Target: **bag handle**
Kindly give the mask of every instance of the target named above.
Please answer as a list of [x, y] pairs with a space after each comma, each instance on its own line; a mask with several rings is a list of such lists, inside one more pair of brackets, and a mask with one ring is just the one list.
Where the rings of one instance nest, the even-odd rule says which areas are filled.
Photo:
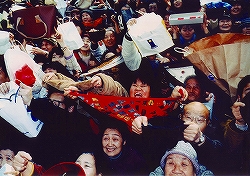
[[21, 17], [17, 17], [17, 21], [16, 25], [17, 23], [16, 29], [18, 32], [26, 38], [37, 39], [45, 37], [47, 33], [48, 29], [46, 23], [41, 19], [39, 15], [35, 15], [35, 20], [40, 22], [44, 24], [45, 29], [45, 33], [42, 35], [38, 37], [29, 37], [22, 32], [18, 30], [18, 27], [22, 19]]

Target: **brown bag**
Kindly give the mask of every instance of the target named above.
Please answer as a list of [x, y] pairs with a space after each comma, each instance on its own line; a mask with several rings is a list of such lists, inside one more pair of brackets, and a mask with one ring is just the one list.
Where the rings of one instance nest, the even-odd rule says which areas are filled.
[[33, 7], [25, 9], [17, 10], [13, 12], [13, 17], [15, 28], [20, 34], [26, 38], [35, 39], [37, 39], [45, 37], [51, 37], [51, 34], [55, 33], [54, 32], [54, 27], [56, 23], [56, 11], [55, 6], [40, 6], [36, 7]]
[[186, 57], [192, 62], [192, 64], [202, 71], [207, 77], [217, 85], [224, 91], [231, 96], [232, 101], [234, 102], [236, 98], [236, 91], [238, 83], [242, 78], [250, 73], [250, 35], [236, 34], [229, 33], [227, 34], [218, 34], [208, 37], [202, 39], [195, 42], [188, 46], [188, 51], [193, 53], [187, 53]]

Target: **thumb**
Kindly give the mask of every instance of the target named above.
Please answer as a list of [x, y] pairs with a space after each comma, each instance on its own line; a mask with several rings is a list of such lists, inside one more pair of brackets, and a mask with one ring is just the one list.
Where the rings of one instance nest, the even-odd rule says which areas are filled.
[[146, 116], [142, 116], [142, 123], [144, 126], [148, 126], [148, 120]]

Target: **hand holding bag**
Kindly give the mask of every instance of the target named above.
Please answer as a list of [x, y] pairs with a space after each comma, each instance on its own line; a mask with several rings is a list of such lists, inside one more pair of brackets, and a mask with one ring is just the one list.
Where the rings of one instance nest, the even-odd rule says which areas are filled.
[[37, 39], [45, 37], [51, 37], [51, 36], [54, 32], [54, 27], [56, 24], [56, 11], [55, 6], [40, 6], [36, 7], [33, 7], [25, 9], [17, 10], [13, 12], [14, 27], [20, 34], [26, 38], [35, 39]]

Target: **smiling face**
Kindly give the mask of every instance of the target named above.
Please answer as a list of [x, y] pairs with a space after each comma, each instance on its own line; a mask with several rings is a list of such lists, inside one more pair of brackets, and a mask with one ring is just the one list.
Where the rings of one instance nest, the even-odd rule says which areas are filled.
[[75, 163], [80, 165], [83, 169], [86, 175], [87, 176], [95, 176], [97, 175], [96, 170], [95, 159], [93, 155], [89, 153], [83, 153], [83, 154], [79, 156]]
[[105, 34], [103, 41], [106, 47], [111, 47], [115, 45], [116, 43], [116, 39], [115, 35], [113, 31], [106, 31]]
[[190, 78], [192, 79], [189, 79], [186, 83], [185, 89], [187, 90], [188, 94], [188, 100], [191, 101], [198, 101], [201, 97], [201, 90], [200, 85], [196, 79]]
[[232, 20], [230, 19], [223, 19], [219, 20], [219, 25], [218, 23], [220, 31], [223, 32], [229, 32], [231, 30], [232, 26]]
[[84, 43], [82, 47], [80, 49], [84, 51], [89, 51], [90, 50], [90, 46], [91, 42], [89, 38], [90, 37], [86, 37], [86, 36], [82, 38], [83, 43]]
[[150, 86], [148, 84], [144, 83], [139, 79], [138, 78], [134, 84], [133, 82], [130, 88], [130, 97], [139, 98], [149, 98], [150, 96]]
[[241, 13], [242, 9], [242, 8], [241, 4], [237, 3], [233, 5], [231, 9], [231, 14], [233, 15], [237, 15]]
[[176, 175], [189, 176], [193, 176], [195, 175], [195, 171], [192, 163], [188, 158], [182, 155], [178, 154], [171, 154], [167, 157], [166, 162], [166, 164], [164, 169], [165, 171], [165, 176], [172, 176]]
[[123, 139], [121, 133], [116, 129], [107, 128], [104, 132], [102, 139], [102, 144], [104, 153], [111, 157], [118, 155], [122, 150], [123, 145], [127, 144], [126, 143], [126, 141], [123, 141]]
[[174, 2], [174, 7], [176, 8], [180, 8], [182, 5], [182, 0], [174, 0], [173, 4]]
[[83, 14], [82, 12], [82, 16], [81, 19], [82, 17], [82, 22], [91, 22], [92, 20], [91, 16], [87, 13], [85, 11]]

